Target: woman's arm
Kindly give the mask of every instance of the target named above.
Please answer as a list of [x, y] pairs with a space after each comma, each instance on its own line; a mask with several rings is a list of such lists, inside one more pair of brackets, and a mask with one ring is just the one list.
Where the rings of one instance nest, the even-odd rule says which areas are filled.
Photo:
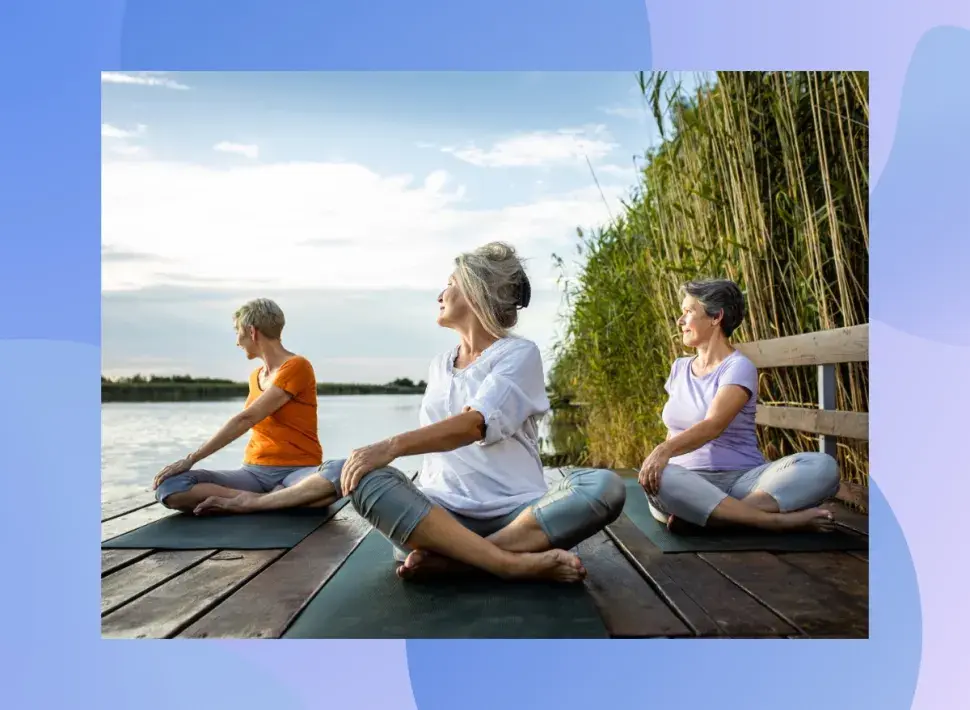
[[732, 384], [720, 386], [703, 420], [676, 435], [671, 436], [669, 430], [666, 440], [654, 448], [644, 461], [639, 472], [638, 480], [648, 493], [655, 494], [659, 491], [661, 475], [670, 458], [692, 451], [717, 438], [738, 414], [752, 395], [746, 387]]
[[265, 418], [273, 414], [291, 399], [293, 395], [274, 385], [267, 388], [252, 404], [235, 415], [211, 438], [188, 457], [194, 464], [210, 456], [236, 440]]
[[229, 419], [222, 428], [198, 449], [181, 460], [166, 467], [156, 475], [153, 484], [155, 488], [168, 478], [188, 470], [197, 463], [220, 450], [240, 437], [261, 421], [275, 412], [293, 397], [287, 391], [275, 386], [270, 386], [251, 405]]
[[747, 389], [739, 385], [726, 385], [719, 388], [704, 419], [675, 436], [668, 435], [667, 441], [661, 444], [669, 458], [691, 452], [720, 436], [728, 426], [741, 411], [752, 395]]
[[406, 456], [451, 451], [481, 440], [485, 434], [485, 420], [480, 412], [465, 407], [461, 414], [450, 417], [439, 422], [391, 437], [389, 441], [390, 451], [395, 458]]
[[354, 450], [345, 463], [341, 475], [341, 491], [343, 495], [351, 494], [363, 476], [372, 471], [388, 465], [397, 457], [451, 451], [483, 439], [485, 434], [485, 419], [480, 412], [465, 407], [462, 413], [423, 427], [391, 437], [380, 442]]

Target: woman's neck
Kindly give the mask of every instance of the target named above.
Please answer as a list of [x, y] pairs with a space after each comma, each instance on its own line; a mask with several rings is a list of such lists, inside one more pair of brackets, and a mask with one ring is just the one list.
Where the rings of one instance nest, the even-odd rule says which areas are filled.
[[725, 338], [713, 338], [706, 343], [700, 344], [696, 347], [696, 357], [695, 361], [697, 370], [704, 371], [718, 365], [735, 350]]
[[260, 358], [264, 363], [264, 368], [266, 372], [272, 372], [276, 370], [287, 360], [294, 355], [285, 349], [279, 341], [275, 341], [264, 345], [260, 354]]
[[477, 323], [466, 328], [457, 329], [460, 340], [460, 345], [458, 355], [459, 361], [469, 363], [478, 358], [484, 351], [499, 339], [489, 333]]

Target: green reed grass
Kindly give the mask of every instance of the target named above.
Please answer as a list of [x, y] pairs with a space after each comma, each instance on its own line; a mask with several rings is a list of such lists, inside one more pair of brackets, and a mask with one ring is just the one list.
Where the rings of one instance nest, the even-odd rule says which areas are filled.
[[[550, 380], [556, 402], [582, 401], [582, 409], [558, 408], [552, 438], [558, 451], [568, 450], [575, 459], [591, 465], [634, 468], [665, 435], [660, 416], [665, 397], [663, 386], [673, 359], [685, 354], [674, 322], [679, 313], [678, 285], [689, 279], [714, 276], [735, 279], [747, 295], [748, 316], [734, 339], [740, 343], [868, 322], [868, 75], [863, 72], [723, 72], [690, 96], [661, 72], [637, 75], [646, 106], [663, 129], [664, 141], [646, 154], [638, 185], [616, 219], [591, 233], [579, 232], [582, 269], [574, 279], [562, 279], [568, 309]], [[817, 407], [816, 368], [786, 368], [761, 371], [761, 403]], [[838, 408], [856, 411], [868, 411], [868, 365], [839, 366]], [[814, 436], [758, 427], [762, 447], [769, 458], [818, 447]], [[868, 481], [868, 449], [865, 443], [839, 441], [839, 457], [844, 480], [860, 483]]]

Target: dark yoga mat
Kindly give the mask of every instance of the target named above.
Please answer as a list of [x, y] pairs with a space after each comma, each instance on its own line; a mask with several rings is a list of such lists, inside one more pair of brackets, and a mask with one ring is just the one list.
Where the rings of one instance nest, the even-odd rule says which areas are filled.
[[686, 535], [673, 535], [651, 515], [645, 492], [636, 479], [626, 480], [627, 496], [624, 511], [634, 524], [664, 553], [735, 551], [759, 551], [794, 552], [867, 550], [868, 538], [838, 529], [827, 533], [821, 532], [776, 533], [753, 530], [733, 531], [708, 528], [696, 534]]
[[101, 543], [102, 549], [158, 549], [181, 550], [218, 549], [253, 550], [260, 549], [288, 549], [294, 546], [327, 521], [350, 500], [345, 498], [326, 508], [295, 509], [238, 515], [196, 516], [189, 514], [176, 514], [153, 522]]
[[283, 638], [608, 638], [608, 633], [584, 585], [503, 581], [483, 574], [471, 578], [417, 582], [404, 582], [396, 576], [391, 544], [378, 531], [371, 531], [338, 571], [308, 604], [285, 634]]

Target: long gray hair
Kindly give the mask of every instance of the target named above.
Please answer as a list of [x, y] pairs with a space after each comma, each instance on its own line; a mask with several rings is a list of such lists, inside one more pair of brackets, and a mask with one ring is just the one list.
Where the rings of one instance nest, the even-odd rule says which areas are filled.
[[522, 262], [511, 245], [501, 242], [491, 242], [470, 252], [463, 253], [455, 259], [455, 277], [459, 288], [468, 302], [471, 309], [487, 331], [496, 338], [505, 337], [517, 322], [519, 309], [527, 307], [531, 299], [531, 287]]

